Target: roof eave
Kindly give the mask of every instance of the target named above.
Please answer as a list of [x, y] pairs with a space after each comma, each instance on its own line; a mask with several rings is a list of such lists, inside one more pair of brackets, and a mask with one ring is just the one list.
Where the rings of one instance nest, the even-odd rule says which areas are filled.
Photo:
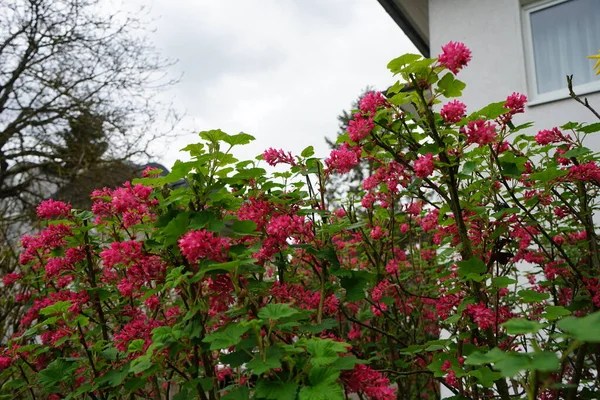
[[430, 57], [430, 50], [428, 40], [422, 36], [393, 0], [377, 0], [380, 4], [418, 49], [424, 57]]

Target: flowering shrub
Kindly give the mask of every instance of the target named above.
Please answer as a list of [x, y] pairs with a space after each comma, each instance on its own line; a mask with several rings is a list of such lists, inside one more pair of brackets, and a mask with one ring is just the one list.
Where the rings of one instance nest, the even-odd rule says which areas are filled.
[[[3, 277], [3, 282], [28, 309], [10, 340], [0, 351], [1, 398], [102, 399], [342, 399], [353, 393], [374, 400], [438, 398], [442, 386], [459, 398], [598, 398], [598, 352], [600, 340], [600, 258], [593, 217], [600, 180], [598, 157], [582, 144], [587, 135], [600, 130], [600, 125], [571, 123], [533, 135], [530, 124], [514, 126], [513, 116], [524, 111], [526, 97], [517, 93], [475, 112], [456, 99], [466, 86], [454, 77], [472, 58], [463, 43], [449, 43], [438, 60], [408, 54], [389, 62], [389, 70], [402, 78], [386, 92], [365, 95], [338, 147], [323, 164], [308, 147], [297, 157], [283, 150], [269, 149], [256, 161], [237, 161], [230, 150], [254, 139], [246, 134], [229, 135], [219, 130], [200, 132], [202, 142], [185, 147], [192, 161], [176, 163], [166, 178], [148, 171], [147, 177], [119, 188], [93, 192], [93, 211], [72, 210], [69, 205], [50, 200], [39, 205], [38, 214], [47, 224], [39, 234], [24, 237], [20, 271]], [[374, 171], [363, 183], [363, 197], [358, 205], [341, 201], [335, 210], [324, 203], [326, 182], [334, 174], [346, 173], [363, 159], [368, 159]], [[287, 164], [290, 170], [269, 175], [260, 165], [260, 158], [270, 165]], [[412, 103], [413, 112], [402, 110]]]

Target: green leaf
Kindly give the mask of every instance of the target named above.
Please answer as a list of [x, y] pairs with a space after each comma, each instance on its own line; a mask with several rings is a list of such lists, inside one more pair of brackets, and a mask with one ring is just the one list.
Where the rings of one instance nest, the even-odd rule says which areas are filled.
[[368, 362], [364, 360], [359, 360], [356, 356], [352, 355], [348, 355], [346, 356], [340, 357], [331, 365], [335, 368], [341, 370], [349, 370], [353, 369], [356, 364], [367, 364]]
[[559, 169], [555, 167], [546, 167], [543, 171], [532, 173], [529, 179], [541, 182], [548, 182], [555, 179], [566, 175], [569, 172], [565, 169]]
[[187, 212], [181, 212], [174, 218], [170, 220], [167, 226], [161, 231], [165, 238], [164, 245], [172, 245], [176, 244], [181, 235], [185, 233], [188, 227], [190, 214]]
[[142, 351], [145, 343], [145, 340], [143, 339], [134, 339], [128, 346], [128, 353]]
[[202, 341], [206, 343], [210, 343], [210, 350], [218, 350], [228, 348], [237, 344], [242, 340], [242, 336], [250, 329], [249, 325], [239, 324], [232, 324], [227, 326], [224, 330], [213, 333], [206, 336]]
[[528, 303], [534, 303], [541, 302], [548, 299], [551, 295], [547, 293], [541, 293], [534, 290], [528, 289], [524, 290], [521, 290], [517, 293], [523, 302]]
[[494, 364], [494, 368], [501, 372], [502, 376], [507, 377], [513, 377], [519, 372], [528, 368], [530, 364], [530, 359], [526, 356], [528, 355], [511, 352], [505, 358]]
[[502, 373], [490, 370], [491, 369], [487, 367], [483, 367], [476, 370], [470, 371], [469, 375], [477, 378], [478, 382], [484, 387], [492, 387], [494, 384], [494, 382], [502, 377]]
[[500, 276], [492, 279], [492, 285], [493, 287], [502, 288], [506, 288], [511, 285], [517, 283], [517, 280], [504, 276]]
[[[365, 298], [365, 289], [369, 282], [364, 278], [353, 274], [353, 277], [342, 277], [340, 281], [341, 285], [346, 291], [346, 301], [356, 301], [361, 300]], [[342, 271], [342, 269], [339, 270]]]
[[54, 314], [59, 314], [66, 313], [71, 306], [73, 304], [69, 301], [59, 301], [51, 305], [46, 307], [40, 310], [39, 314], [46, 316]]
[[252, 135], [244, 133], [239, 133], [237, 134], [228, 136], [223, 139], [224, 142], [233, 146], [238, 145], [244, 145], [248, 144], [253, 141], [256, 140]]
[[511, 335], [515, 335], [533, 333], [537, 333], [544, 325], [536, 321], [530, 321], [526, 319], [522, 318], [514, 318], [501, 324], [503, 326], [507, 328], [507, 333]]
[[249, 400], [250, 398], [250, 392], [248, 388], [244, 386], [241, 386], [237, 388], [230, 391], [225, 395], [221, 397], [221, 400]]
[[479, 365], [495, 363], [502, 360], [508, 356], [507, 354], [497, 347], [484, 354], [478, 351], [475, 351], [468, 355], [465, 361], [465, 365]]
[[310, 370], [309, 379], [311, 386], [304, 386], [299, 393], [299, 400], [340, 400], [344, 399], [342, 387], [337, 383], [340, 373], [339, 371], [331, 367], [315, 367]]
[[458, 275], [462, 277], [466, 277], [471, 274], [478, 275], [486, 272], [487, 268], [486, 264], [481, 260], [474, 257], [468, 260], [458, 261], [457, 263], [458, 267]]
[[561, 157], [566, 158], [580, 157], [581, 156], [586, 154], [591, 153], [591, 150], [585, 147], [578, 147], [567, 151], [561, 155]]
[[467, 175], [471, 175], [476, 168], [477, 168], [477, 164], [471, 161], [467, 161], [463, 166], [461, 173]]
[[235, 220], [232, 225], [231, 228], [235, 233], [245, 235], [252, 233], [256, 230], [257, 226], [255, 222], [248, 220]]
[[268, 381], [270, 380], [260, 379], [257, 383], [255, 393], [257, 397], [272, 400], [295, 400], [298, 389], [298, 384], [294, 382]]
[[549, 321], [554, 321], [558, 319], [563, 316], [570, 315], [572, 311], [570, 311], [564, 307], [560, 306], [548, 306], [544, 309], [545, 313], [541, 315], [543, 316], [542, 317]]
[[313, 366], [321, 366], [333, 363], [339, 358], [339, 353], [346, 353], [347, 349], [350, 345], [343, 342], [338, 342], [331, 339], [321, 339], [315, 338], [307, 341], [306, 346], [307, 350], [312, 356], [310, 360]]
[[466, 84], [456, 79], [452, 73], [449, 72], [443, 76], [438, 83], [438, 87], [440, 88], [443, 95], [448, 98], [457, 97], [462, 96], [462, 91], [466, 86]]
[[600, 343], [600, 311], [596, 312], [580, 318], [572, 317], [566, 317], [559, 321], [557, 324], [560, 329], [572, 335], [575, 339], [588, 342]]
[[220, 141], [225, 141], [225, 139], [231, 136], [227, 134], [219, 129], [215, 129], [217, 130], [201, 131], [199, 134], [200, 137], [212, 143], [217, 143]]
[[128, 375], [130, 367], [128, 363], [123, 368], [116, 370], [110, 370], [101, 377], [97, 379], [97, 383], [101, 385], [106, 384], [111, 387], [120, 386], [125, 379]]
[[492, 120], [510, 111], [504, 107], [505, 101], [500, 102], [492, 103], [488, 105], [477, 111], [469, 116], [469, 120], [473, 120], [475, 119], [482, 118], [488, 120]]
[[222, 354], [220, 357], [220, 361], [224, 364], [228, 365], [232, 368], [236, 368], [246, 363], [251, 360], [252, 360], [252, 356], [245, 351], [239, 350], [241, 351], [236, 351], [226, 354]]
[[38, 382], [47, 389], [51, 389], [59, 383], [65, 380], [73, 378], [73, 373], [77, 366], [75, 362], [69, 361], [59, 358], [50, 363], [46, 368], [38, 373]]
[[276, 304], [269, 304], [258, 311], [258, 317], [262, 319], [277, 320], [291, 316], [299, 312], [288, 304], [278, 303]]
[[308, 146], [301, 152], [301, 156], [305, 158], [312, 157], [314, 154], [314, 147], [312, 146]]
[[394, 74], [398, 74], [403, 70], [405, 66], [418, 60], [423, 56], [416, 54], [406, 54], [394, 59], [388, 63], [387, 68]]
[[331, 329], [337, 326], [338, 322], [334, 319], [324, 319], [321, 324], [318, 324], [304, 325], [300, 327], [301, 330], [315, 334], [322, 332], [322, 331]]
[[144, 354], [131, 362], [131, 366], [130, 370], [133, 374], [137, 374], [144, 371], [148, 369], [153, 365], [151, 361], [151, 355], [147, 354]]
[[532, 353], [531, 356], [530, 369], [539, 371], [548, 372], [558, 371], [560, 367], [560, 361], [556, 354], [552, 352], [538, 352], [536, 353]]
[[591, 123], [593, 124], [586, 125], [582, 127], [579, 128], [578, 131], [588, 134], [593, 133], [600, 131], [600, 123]]
[[255, 375], [261, 375], [266, 372], [270, 371], [271, 369], [280, 368], [281, 364], [280, 360], [274, 357], [263, 360], [259, 358], [255, 358], [251, 361], [246, 364], [246, 367], [251, 370], [252, 370]]

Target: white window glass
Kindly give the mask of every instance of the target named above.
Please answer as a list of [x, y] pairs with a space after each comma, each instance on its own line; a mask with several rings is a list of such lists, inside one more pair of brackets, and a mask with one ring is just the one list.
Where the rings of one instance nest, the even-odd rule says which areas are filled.
[[570, 0], [535, 11], [530, 13], [530, 21], [537, 87], [537, 93], [541, 94], [567, 88], [566, 75], [573, 75], [573, 82], [574, 86], [600, 80], [594, 73], [592, 69], [594, 61], [586, 58], [590, 55], [596, 54], [600, 48], [600, 0]]

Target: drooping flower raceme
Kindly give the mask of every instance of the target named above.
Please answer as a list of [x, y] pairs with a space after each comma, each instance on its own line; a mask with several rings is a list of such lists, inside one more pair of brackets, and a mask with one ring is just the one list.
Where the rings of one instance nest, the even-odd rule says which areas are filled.
[[470, 143], [478, 144], [480, 147], [492, 142], [496, 139], [497, 135], [496, 129], [496, 125], [490, 121], [478, 120], [468, 122], [466, 127], [465, 132], [467, 136], [467, 142]]

